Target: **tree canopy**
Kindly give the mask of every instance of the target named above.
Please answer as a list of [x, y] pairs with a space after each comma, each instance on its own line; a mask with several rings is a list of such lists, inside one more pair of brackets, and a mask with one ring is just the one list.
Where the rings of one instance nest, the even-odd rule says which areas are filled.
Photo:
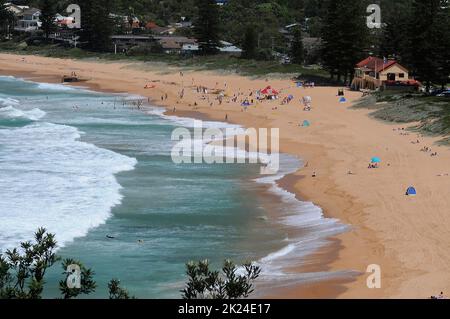
[[[137, 17], [144, 22], [153, 22], [160, 26], [188, 20], [194, 24], [194, 28], [187, 27], [179, 29], [178, 34], [198, 37], [202, 54], [215, 54], [221, 40], [230, 42], [243, 48], [243, 58], [273, 58], [275, 52], [289, 54], [294, 62], [299, 63], [303, 59], [301, 53], [305, 38], [312, 38], [311, 43], [321, 43], [321, 48], [304, 46], [306, 61], [310, 63], [320, 63], [337, 80], [348, 79], [352, 76], [355, 63], [369, 55], [395, 58], [402, 64], [411, 69], [411, 74], [427, 83], [439, 83], [443, 85], [449, 82], [449, 64], [450, 12], [449, 0], [433, 0], [427, 1], [411, 0], [229, 0], [226, 5], [217, 6], [214, 0], [96, 0], [77, 0], [82, 9], [82, 18], [83, 30], [81, 40], [89, 50], [102, 51], [111, 49], [110, 36], [116, 23], [110, 19], [109, 13]], [[373, 3], [381, 5], [382, 29], [371, 29], [366, 26], [367, 5]], [[56, 2], [56, 8], [62, 13], [70, 0], [16, 0], [13, 2], [38, 7], [42, 3]], [[5, 10], [0, 7], [0, 37], [6, 38], [11, 21], [6, 17]], [[300, 24], [300, 30], [286, 34], [286, 26]]]

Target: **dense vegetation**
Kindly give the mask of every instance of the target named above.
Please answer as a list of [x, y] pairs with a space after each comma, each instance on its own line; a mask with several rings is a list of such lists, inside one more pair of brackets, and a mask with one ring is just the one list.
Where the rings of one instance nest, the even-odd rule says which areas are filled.
[[[56, 253], [57, 244], [54, 234], [48, 233], [44, 228], [40, 228], [34, 235], [34, 240], [21, 243], [19, 248], [15, 248], [2, 253], [0, 250], [0, 299], [41, 299], [44, 288], [46, 272], [62, 259]], [[253, 282], [260, 276], [260, 268], [249, 263], [243, 265], [243, 274], [238, 274], [238, 267], [229, 260], [225, 261], [221, 271], [210, 270], [209, 262], [205, 260], [197, 263], [191, 262], [186, 264], [186, 272], [188, 279], [184, 289], [180, 291], [182, 299], [236, 299], [247, 298], [254, 290]], [[95, 292], [97, 285], [94, 279], [95, 274], [93, 270], [84, 266], [82, 262], [72, 259], [64, 259], [61, 263], [64, 277], [58, 284], [62, 299], [73, 299], [83, 295], [87, 296]], [[126, 289], [122, 288], [118, 279], [113, 279], [108, 283], [109, 299], [128, 299], [133, 298]]]
[[[190, 21], [194, 23], [194, 28], [180, 28], [177, 33], [195, 36], [200, 40], [201, 54], [214, 54], [219, 40], [225, 40], [241, 46], [244, 50], [243, 57], [248, 59], [269, 60], [274, 57], [274, 52], [289, 54], [295, 64], [312, 63], [321, 63], [329, 73], [338, 80], [351, 80], [355, 63], [370, 54], [378, 56], [393, 57], [412, 70], [412, 74], [429, 85], [433, 83], [444, 85], [449, 82], [450, 66], [450, 6], [448, 0], [395, 0], [229, 0], [225, 6], [214, 6], [215, 0], [94, 0], [77, 0], [82, 8], [83, 38], [89, 49], [96, 51], [103, 51], [109, 49], [109, 34], [125, 31], [109, 21], [108, 13], [113, 13], [138, 17], [142, 23], [153, 22], [161, 26], [180, 21]], [[65, 6], [74, 1], [64, 0], [17, 0], [13, 2], [47, 9], [64, 13]], [[366, 26], [367, 6], [371, 3], [378, 3], [382, 9], [382, 20], [383, 24], [381, 29], [370, 29]], [[313, 56], [306, 56], [300, 39], [307, 37], [319, 37], [322, 41], [322, 50]], [[284, 27], [297, 22], [302, 28], [292, 28], [289, 42], [280, 30]], [[0, 8], [0, 28], [4, 33], [8, 19]], [[45, 28], [45, 33], [49, 32], [49, 28]]]

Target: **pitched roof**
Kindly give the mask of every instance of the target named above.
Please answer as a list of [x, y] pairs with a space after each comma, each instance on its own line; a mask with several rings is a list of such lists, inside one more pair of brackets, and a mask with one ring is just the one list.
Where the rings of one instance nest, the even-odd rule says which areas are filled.
[[377, 67], [375, 71], [378, 72], [385, 70], [396, 64], [398, 64], [397, 61], [393, 60], [389, 60], [388, 62], [384, 63], [384, 60], [379, 66], [377, 63]]
[[361, 69], [365, 69], [379, 73], [378, 72], [385, 70], [395, 65], [397, 65], [406, 71], [407, 71], [407, 69], [399, 64], [396, 60], [389, 60], [385, 63], [386, 62], [382, 59], [377, 57], [374, 57], [370, 56], [357, 64], [356, 67]]
[[184, 44], [194, 44], [196, 43], [196, 39], [188, 38], [189, 37], [175, 36], [155, 36], [154, 39], [161, 42], [173, 41], [177, 43]]
[[157, 27], [158, 27], [156, 23], [152, 21], [148, 22], [147, 22], [145, 26], [146, 29], [153, 29]]
[[39, 14], [42, 12], [39, 9], [35, 8], [30, 8], [23, 11], [24, 16], [25, 15], [32, 15]]
[[160, 43], [164, 50], [165, 49], [169, 49], [169, 50], [173, 49], [177, 50], [182, 48], [182, 45], [179, 43], [173, 40], [167, 39], [169, 40], [164, 40], [160, 41]]

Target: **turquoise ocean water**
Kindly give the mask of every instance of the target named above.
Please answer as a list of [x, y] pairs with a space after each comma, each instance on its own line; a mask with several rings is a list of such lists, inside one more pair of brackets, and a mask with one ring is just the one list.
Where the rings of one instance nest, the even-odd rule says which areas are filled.
[[[0, 77], [0, 251], [14, 247], [21, 241], [29, 240], [35, 230], [42, 225], [55, 234], [60, 245], [59, 255], [81, 260], [85, 265], [94, 269], [98, 288], [93, 297], [107, 298], [107, 281], [117, 277], [131, 293], [140, 298], [177, 298], [185, 280], [184, 265], [189, 260], [209, 259], [216, 266], [227, 257], [241, 263], [250, 259], [264, 267], [260, 287], [288, 284], [331, 275], [327, 273], [291, 274], [284, 271], [283, 266], [294, 263], [299, 264], [305, 255], [326, 243], [327, 236], [344, 231], [346, 227], [335, 220], [323, 218], [321, 210], [311, 203], [300, 202], [291, 194], [279, 188], [275, 181], [298, 168], [302, 163], [294, 157], [282, 155], [282, 169], [277, 176], [259, 176], [259, 165], [241, 164], [174, 164], [171, 159], [171, 132], [178, 127], [192, 127], [192, 119], [164, 116], [159, 108], [138, 109], [133, 103], [138, 97], [100, 93], [56, 84], [34, 83], [10, 77]], [[58, 264], [49, 274], [45, 296], [50, 298], [58, 295], [57, 286], [62, 270]], [[205, 127], [227, 127], [225, 123], [209, 122]]]

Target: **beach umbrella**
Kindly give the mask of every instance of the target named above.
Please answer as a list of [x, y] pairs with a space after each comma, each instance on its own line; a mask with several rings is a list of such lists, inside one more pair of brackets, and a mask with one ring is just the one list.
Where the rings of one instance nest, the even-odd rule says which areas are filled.
[[304, 120], [302, 126], [307, 127], [309, 127], [311, 125], [309, 121], [308, 120]]
[[266, 95], [270, 93], [269, 92], [272, 90], [271, 86], [267, 86], [265, 89], [261, 90], [261, 93]]
[[269, 95], [273, 96], [274, 95], [278, 95], [279, 93], [278, 91], [274, 89], [270, 86], [267, 86], [266, 88], [261, 91], [261, 93], [265, 95]]
[[416, 196], [417, 194], [417, 192], [415, 188], [411, 186], [407, 189], [406, 194], [408, 196]]
[[289, 95], [288, 98], [290, 99], [294, 99], [294, 96], [293, 95]]
[[372, 163], [381, 163], [381, 158], [377, 157], [373, 157], [371, 160]]

